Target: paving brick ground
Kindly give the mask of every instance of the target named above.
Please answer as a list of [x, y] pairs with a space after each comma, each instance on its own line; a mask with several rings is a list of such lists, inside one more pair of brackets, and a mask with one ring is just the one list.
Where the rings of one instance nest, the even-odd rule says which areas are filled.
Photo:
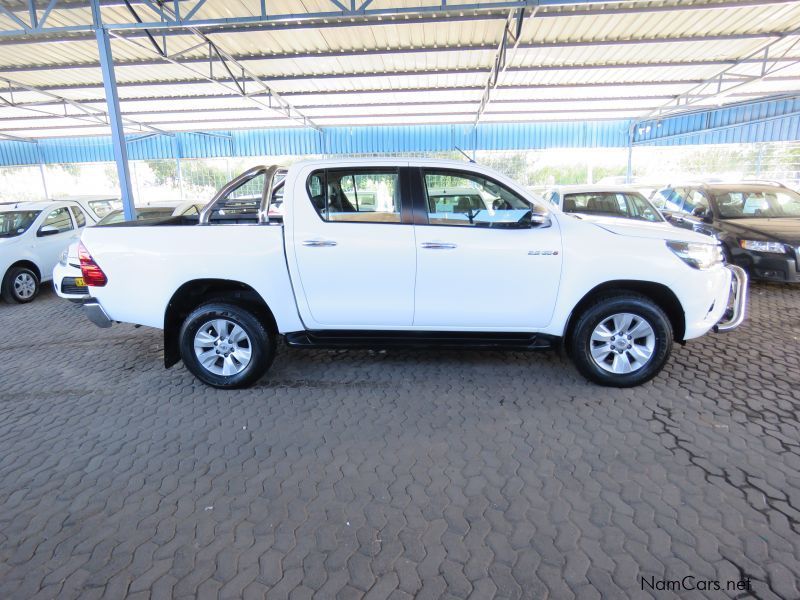
[[[650, 384], [629, 391], [588, 385], [559, 355], [463, 351], [317, 352], [282, 349], [270, 374], [251, 390], [222, 392], [199, 385], [183, 367], [163, 370], [160, 332], [126, 325], [97, 330], [71, 305], [48, 292], [28, 306], [0, 304], [0, 598], [393, 598], [643, 598], [641, 578], [751, 579], [754, 597], [800, 598], [800, 288], [754, 286], [750, 321], [736, 333], [708, 337], [676, 350], [665, 372]], [[735, 597], [723, 590], [710, 597]], [[682, 597], [705, 597], [699, 590]]]

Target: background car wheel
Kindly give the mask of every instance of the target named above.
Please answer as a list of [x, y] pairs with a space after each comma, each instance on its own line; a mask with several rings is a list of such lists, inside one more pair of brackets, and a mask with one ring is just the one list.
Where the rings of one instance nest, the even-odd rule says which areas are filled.
[[617, 387], [632, 387], [648, 381], [660, 371], [670, 355], [673, 337], [671, 323], [661, 308], [647, 297], [633, 293], [623, 293], [600, 297], [578, 318], [570, 338], [571, 355], [578, 369], [587, 379], [602, 385]]
[[211, 386], [224, 389], [245, 387], [253, 383], [266, 372], [274, 359], [276, 343], [275, 338], [252, 312], [245, 307], [225, 302], [214, 302], [200, 306], [185, 319], [180, 331], [179, 343], [182, 360], [187, 367], [198, 379]]
[[4, 279], [2, 287], [2, 292], [3, 298], [10, 302], [25, 303], [32, 301], [38, 295], [40, 282], [34, 271], [26, 267], [14, 267], [8, 271]]

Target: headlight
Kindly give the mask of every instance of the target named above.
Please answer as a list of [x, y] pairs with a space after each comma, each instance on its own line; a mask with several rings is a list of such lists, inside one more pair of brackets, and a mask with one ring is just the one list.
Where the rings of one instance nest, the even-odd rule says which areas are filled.
[[717, 264], [722, 263], [722, 252], [721, 247], [717, 244], [695, 243], [676, 241], [667, 241], [666, 243], [670, 250], [690, 266], [696, 269], [708, 269]]
[[62, 266], [66, 266], [68, 262], [68, 250], [65, 250], [61, 253], [59, 262]]
[[743, 249], [761, 252], [783, 254], [786, 252], [786, 248], [784, 244], [778, 242], [774, 242], [753, 240], [741, 240], [740, 245]]

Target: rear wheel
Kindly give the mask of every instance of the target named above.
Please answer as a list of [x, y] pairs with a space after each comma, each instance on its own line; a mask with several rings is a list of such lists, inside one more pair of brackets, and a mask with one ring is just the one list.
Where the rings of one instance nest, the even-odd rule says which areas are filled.
[[616, 387], [632, 387], [650, 380], [662, 369], [671, 352], [673, 333], [670, 321], [661, 308], [647, 297], [632, 292], [599, 297], [577, 320], [570, 339], [571, 355], [578, 369], [585, 377], [598, 384]]
[[34, 271], [26, 267], [12, 267], [7, 273], [3, 281], [2, 288], [2, 295], [8, 302], [26, 303], [31, 301], [35, 298], [39, 291], [39, 279]]
[[213, 302], [198, 307], [185, 320], [181, 328], [179, 343], [182, 360], [189, 370], [199, 379], [209, 385], [223, 389], [245, 387], [253, 383], [267, 371], [275, 356], [275, 338], [252, 312], [245, 307], [225, 302]]

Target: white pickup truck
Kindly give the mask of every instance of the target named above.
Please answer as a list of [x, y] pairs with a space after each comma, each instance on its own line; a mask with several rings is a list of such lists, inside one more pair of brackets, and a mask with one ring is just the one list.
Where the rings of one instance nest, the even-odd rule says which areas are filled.
[[567, 215], [530, 196], [523, 188], [497, 172], [473, 163], [400, 158], [302, 161], [287, 168], [256, 166], [225, 186], [197, 217], [176, 217], [157, 223], [123, 223], [84, 230], [79, 259], [92, 299], [83, 306], [92, 322], [105, 327], [117, 320], [164, 329], [165, 366], [181, 360], [201, 381], [219, 388], [246, 387], [264, 374], [274, 358], [278, 335], [290, 346], [335, 348], [444, 345], [463, 347], [527, 349], [565, 347], [582, 374], [598, 384], [625, 387], [640, 384], [656, 375], [668, 359], [673, 343], [737, 327], [744, 317], [748, 282], [744, 270], [723, 264], [720, 248], [705, 236], [666, 224], [609, 219], [598, 223]]

